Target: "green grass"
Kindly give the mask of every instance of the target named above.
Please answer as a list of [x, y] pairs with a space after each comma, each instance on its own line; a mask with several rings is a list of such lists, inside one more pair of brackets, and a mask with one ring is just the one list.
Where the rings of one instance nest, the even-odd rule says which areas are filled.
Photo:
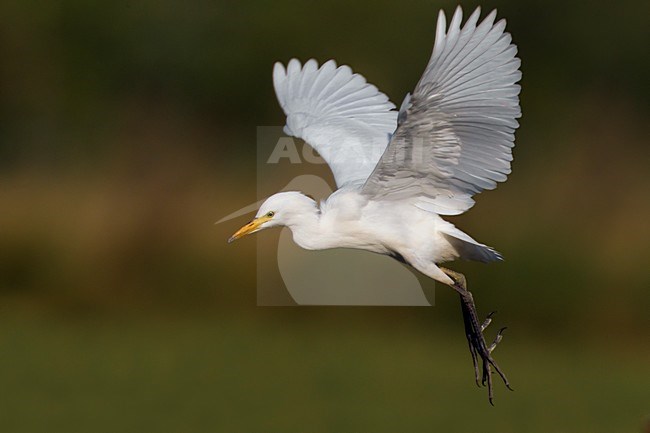
[[496, 408], [488, 404], [485, 390], [474, 386], [469, 356], [460, 329], [443, 329], [435, 323], [387, 323], [367, 314], [292, 313], [282, 309], [258, 309], [259, 315], [238, 318], [227, 316], [200, 319], [168, 318], [79, 320], [7, 318], [0, 321], [0, 418], [3, 432], [246, 432], [408, 432], [431, 431], [462, 432], [640, 432], [650, 413], [650, 356], [621, 343], [618, 350], [610, 337], [604, 337], [603, 344], [533, 339], [511, 330], [495, 353], [517, 391], [509, 392], [500, 383], [496, 384]]

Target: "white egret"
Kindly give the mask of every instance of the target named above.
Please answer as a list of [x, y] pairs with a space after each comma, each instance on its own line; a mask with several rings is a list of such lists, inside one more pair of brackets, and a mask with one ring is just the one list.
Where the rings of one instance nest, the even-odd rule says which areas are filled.
[[476, 382], [488, 387], [489, 401], [493, 402], [492, 367], [510, 389], [508, 380], [490, 354], [501, 339], [501, 329], [492, 345], [486, 343], [483, 332], [491, 320], [491, 314], [483, 324], [479, 321], [472, 295], [467, 289], [464, 276], [438, 265], [445, 262], [461, 259], [489, 262], [501, 259], [501, 255], [492, 248], [478, 242], [438, 215], [459, 215], [474, 205], [472, 196], [484, 190], [492, 189], [510, 173], [514, 135], [521, 113], [519, 102], [520, 61], [516, 56], [517, 50], [505, 28], [505, 19], [495, 22], [496, 11], [491, 12], [479, 25], [480, 8], [476, 9], [461, 28], [462, 10], [458, 6], [447, 29], [445, 13], [439, 12], [432, 56], [412, 94], [407, 95], [399, 112], [384, 94], [346, 66], [338, 66], [331, 60], [319, 66], [313, 58], [304, 64], [293, 58], [286, 67], [276, 62], [273, 73], [273, 81], [278, 100], [287, 117], [285, 133], [302, 139], [316, 149], [329, 165], [339, 189], [320, 204], [299, 192], [280, 192], [268, 198], [261, 206], [254, 219], [234, 234], [228, 242], [269, 227], [286, 226], [291, 229], [294, 241], [301, 247], [312, 250], [343, 247], [360, 249], [393, 256], [431, 278], [454, 288], [460, 295], [465, 328], [474, 367]]

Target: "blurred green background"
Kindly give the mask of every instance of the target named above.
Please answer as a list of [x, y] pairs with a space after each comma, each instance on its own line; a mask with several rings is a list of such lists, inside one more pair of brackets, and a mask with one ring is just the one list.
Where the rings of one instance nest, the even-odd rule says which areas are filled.
[[[334, 58], [353, 67], [398, 103], [415, 84], [429, 58], [438, 8], [453, 11], [454, 1], [326, 1], [316, 2], [158, 1], [8, 1], [0, 5], [0, 432], [132, 432], [152, 431], [375, 432], [650, 432], [650, 170], [649, 2], [626, 0], [618, 2], [492, 1], [481, 4], [485, 12], [497, 6], [519, 48], [523, 72], [522, 117], [511, 178], [495, 191], [482, 194], [473, 210], [452, 221], [476, 238], [501, 250], [507, 261], [489, 266], [461, 262], [453, 267], [465, 272], [482, 314], [497, 308], [496, 324], [510, 326], [496, 354], [516, 390], [513, 394], [497, 383], [495, 408], [474, 384], [456, 295], [438, 286], [435, 308], [256, 308], [254, 238], [229, 246], [224, 241], [247, 217], [214, 226], [213, 221], [256, 200], [256, 125], [281, 125], [284, 119], [272, 92], [271, 69], [275, 60]], [[479, 3], [462, 2], [467, 14]]]

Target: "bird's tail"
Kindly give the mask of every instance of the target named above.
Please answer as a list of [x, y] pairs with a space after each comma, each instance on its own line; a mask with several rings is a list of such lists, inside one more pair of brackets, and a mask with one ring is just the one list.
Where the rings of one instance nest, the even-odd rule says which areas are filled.
[[451, 224], [440, 229], [440, 231], [458, 253], [460, 259], [484, 262], [484, 263], [503, 260], [502, 255], [491, 247], [478, 242]]

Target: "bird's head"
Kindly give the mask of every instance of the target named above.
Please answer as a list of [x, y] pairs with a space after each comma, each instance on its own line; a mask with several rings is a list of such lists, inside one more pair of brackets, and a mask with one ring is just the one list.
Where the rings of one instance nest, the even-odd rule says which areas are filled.
[[298, 218], [303, 215], [312, 214], [318, 211], [314, 200], [299, 192], [293, 191], [285, 191], [270, 196], [260, 207], [254, 219], [242, 227], [228, 239], [229, 243], [244, 236], [248, 235], [267, 228], [290, 225]]

